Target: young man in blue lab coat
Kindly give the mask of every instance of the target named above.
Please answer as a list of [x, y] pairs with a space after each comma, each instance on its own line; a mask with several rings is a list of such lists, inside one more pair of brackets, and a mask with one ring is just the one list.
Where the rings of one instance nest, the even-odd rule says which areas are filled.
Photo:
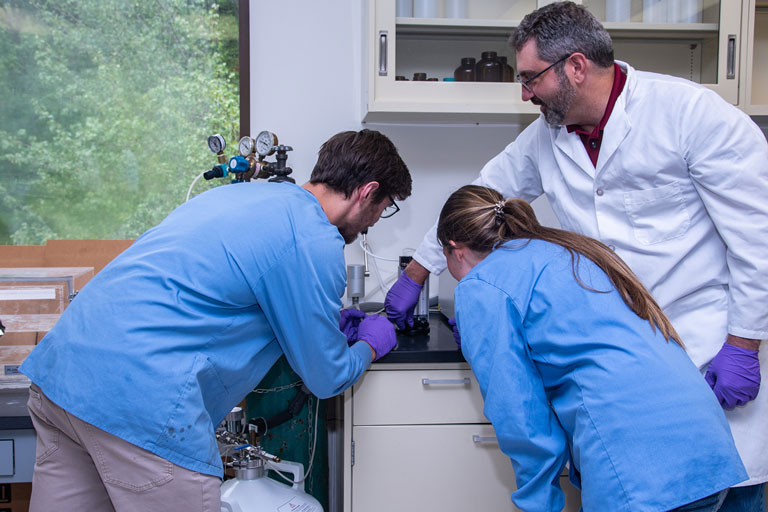
[[[524, 99], [540, 106], [542, 115], [522, 132], [515, 141], [487, 163], [473, 183], [497, 189], [505, 196], [532, 200], [545, 194], [564, 229], [596, 238], [615, 250], [638, 276], [670, 318], [694, 363], [700, 368], [724, 409], [736, 444], [750, 478], [730, 491], [722, 511], [765, 511], [763, 487], [768, 478], [768, 373], [768, 350], [760, 351], [760, 340], [768, 337], [768, 258], [768, 146], [764, 135], [749, 117], [706, 88], [683, 79], [635, 70], [628, 64], [614, 60], [611, 37], [585, 7], [561, 1], [541, 8], [525, 17], [512, 38]], [[441, 273], [446, 264], [433, 228], [425, 237], [411, 263], [386, 296], [387, 315], [402, 327], [428, 273]]]
[[373, 361], [395, 346], [394, 327], [382, 316], [368, 316], [358, 324], [358, 342], [351, 345], [340, 329], [340, 309], [346, 278], [343, 248], [411, 192], [411, 176], [392, 142], [378, 131], [340, 132], [323, 144], [309, 182], [302, 186], [289, 183], [243, 183], [214, 188], [181, 205], [157, 226], [146, 232], [84, 287], [53, 328], [20, 367], [32, 381], [29, 408], [38, 436], [31, 510], [191, 510], [220, 512], [219, 487], [223, 471], [214, 429], [227, 413], [253, 389], [282, 354], [312, 392], [322, 398], [339, 394], [354, 383]]

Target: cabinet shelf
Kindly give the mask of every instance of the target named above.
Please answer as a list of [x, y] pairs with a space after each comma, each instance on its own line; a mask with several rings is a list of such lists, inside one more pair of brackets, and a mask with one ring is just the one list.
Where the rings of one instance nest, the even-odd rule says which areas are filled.
[[[417, 36], [474, 37], [478, 36], [487, 37], [507, 37], [519, 25], [520, 20], [458, 19], [434, 18], [420, 18], [399, 17], [395, 19], [398, 36]], [[621, 23], [607, 22], [603, 24], [612, 37], [619, 38], [646, 39], [692, 39], [717, 36], [720, 26], [716, 23], [661, 23], [657, 24], [639, 23]]]

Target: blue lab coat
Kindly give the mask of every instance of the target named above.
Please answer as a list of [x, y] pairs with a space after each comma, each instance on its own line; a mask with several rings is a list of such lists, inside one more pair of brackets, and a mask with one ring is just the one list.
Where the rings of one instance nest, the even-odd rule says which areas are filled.
[[21, 369], [53, 402], [79, 418], [181, 466], [201, 473], [222, 476], [223, 472], [214, 432], [215, 425], [254, 388], [282, 354], [314, 394], [323, 397], [335, 396], [354, 383], [371, 362], [370, 348], [362, 342], [349, 347], [339, 327], [339, 311], [346, 281], [343, 238], [324, 213], [315, 197], [303, 188], [289, 183], [246, 183], [217, 187], [180, 206], [158, 225], [146, 232], [88, 283], [69, 306], [55, 326], [26, 359]]
[[748, 478], [734, 445], [723, 411], [698, 370], [678, 344], [668, 341], [627, 307], [603, 271], [583, 255], [578, 261], [578, 274], [583, 283], [599, 292], [581, 287], [574, 277], [570, 253], [556, 244], [534, 240], [509, 242], [480, 261], [456, 286], [455, 299], [463, 352], [479, 382], [485, 402], [483, 411], [495, 428], [501, 449], [512, 459], [518, 487], [511, 498], [523, 511], [560, 511], [564, 503], [558, 477], [569, 459], [572, 479], [581, 486], [584, 511], [665, 511], [704, 497]]

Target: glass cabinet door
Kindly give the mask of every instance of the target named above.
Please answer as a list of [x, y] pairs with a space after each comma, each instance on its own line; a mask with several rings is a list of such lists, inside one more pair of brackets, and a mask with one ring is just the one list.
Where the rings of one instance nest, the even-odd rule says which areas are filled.
[[753, 115], [768, 115], [768, 66], [765, 65], [768, 61], [768, 0], [748, 0], [745, 23], [747, 29], [744, 36], [745, 40], [743, 66], [744, 79], [742, 88], [744, 92], [740, 104], [747, 113]]
[[[367, 91], [367, 120], [447, 119], [455, 121], [508, 122], [516, 117], [538, 115], [538, 108], [522, 101], [520, 84], [513, 82], [456, 81], [453, 72], [462, 65], [462, 59], [474, 59], [475, 65], [491, 52], [506, 59], [509, 66], [515, 69], [515, 55], [506, 42], [524, 15], [549, 2], [541, 0], [369, 0]], [[712, 88], [734, 105], [738, 100], [738, 49], [741, 21], [741, 0], [581, 0], [583, 4], [601, 20], [613, 38], [616, 58], [627, 62], [637, 69], [658, 72], [683, 77]], [[456, 79], [467, 76], [458, 72]]]

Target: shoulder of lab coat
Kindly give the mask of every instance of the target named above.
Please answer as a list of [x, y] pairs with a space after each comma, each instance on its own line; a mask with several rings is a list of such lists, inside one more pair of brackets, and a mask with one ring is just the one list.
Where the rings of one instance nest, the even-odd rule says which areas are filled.
[[768, 142], [758, 126], [743, 112], [725, 101], [715, 92], [705, 87], [680, 78], [635, 70], [624, 63], [619, 63], [628, 70], [627, 94], [620, 97], [623, 108], [631, 115], [632, 110], [656, 103], [658, 116], [654, 121], [661, 136], [672, 137], [688, 167], [688, 174], [708, 215], [727, 248], [726, 259], [729, 275], [728, 333], [756, 339], [768, 339], [768, 317], [765, 306], [768, 302], [768, 261], [764, 256], [768, 251], [768, 204], [764, 199], [768, 194]]

